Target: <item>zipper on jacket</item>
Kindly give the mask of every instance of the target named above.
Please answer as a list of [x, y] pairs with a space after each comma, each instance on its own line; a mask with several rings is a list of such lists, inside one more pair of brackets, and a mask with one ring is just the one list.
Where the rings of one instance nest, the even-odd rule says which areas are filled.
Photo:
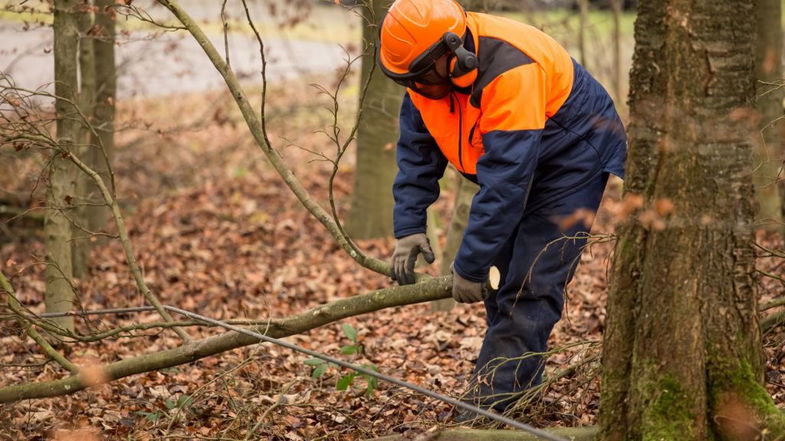
[[[459, 163], [461, 168], [461, 172], [464, 173], [466, 172], [462, 159], [462, 110], [459, 102], [458, 109], [459, 120], [458, 135], [458, 155]], [[451, 94], [451, 105], [452, 103], [452, 92]]]

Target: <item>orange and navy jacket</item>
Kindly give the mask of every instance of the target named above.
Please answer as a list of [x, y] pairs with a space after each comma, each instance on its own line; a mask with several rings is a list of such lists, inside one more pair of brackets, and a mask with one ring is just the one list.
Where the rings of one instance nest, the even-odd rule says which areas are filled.
[[463, 277], [476, 282], [484, 281], [495, 258], [524, 215], [537, 209], [536, 203], [576, 190], [600, 174], [609, 172], [622, 177], [626, 151], [626, 138], [623, 126], [607, 93], [556, 41], [534, 27], [496, 16], [468, 12], [465, 47], [478, 55], [479, 63], [477, 78], [470, 87], [455, 90], [440, 100], [431, 100], [407, 89], [400, 113], [400, 136], [397, 145], [398, 174], [394, 183], [394, 231], [397, 238], [426, 231], [426, 208], [439, 197], [438, 183], [448, 162], [467, 177], [481, 186], [473, 201], [468, 224], [453, 269]]

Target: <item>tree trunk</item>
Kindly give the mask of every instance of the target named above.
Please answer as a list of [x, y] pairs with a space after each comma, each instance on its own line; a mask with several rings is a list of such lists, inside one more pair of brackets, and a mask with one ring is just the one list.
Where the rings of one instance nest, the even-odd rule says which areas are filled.
[[761, 132], [758, 138], [759, 143], [756, 152], [755, 164], [759, 167], [754, 175], [757, 197], [760, 207], [759, 218], [772, 226], [781, 224], [770, 221], [785, 218], [782, 213], [784, 194], [780, 195], [777, 180], [785, 158], [785, 148], [783, 148], [783, 132], [785, 125], [781, 119], [783, 115], [783, 100], [785, 96], [782, 87], [782, 45], [781, 0], [757, 0], [757, 29], [758, 33], [756, 62], [757, 82], [757, 109], [760, 114], [760, 126]]
[[[471, 207], [472, 199], [478, 190], [478, 186], [472, 182], [459, 176], [458, 188], [453, 212], [447, 232], [445, 247], [441, 254], [440, 272], [443, 276], [450, 274], [450, 266], [453, 261], [462, 241], [464, 232], [468, 222], [468, 218]], [[447, 311], [453, 308], [456, 303], [452, 298], [447, 298], [432, 302], [432, 311]]]
[[751, 239], [753, 217], [752, 152], [750, 137], [756, 130], [750, 105], [754, 96], [755, 9], [753, 0], [655, 0], [640, 2], [635, 32], [636, 44], [630, 94], [630, 144], [625, 191], [628, 202], [640, 197], [644, 206], [620, 227], [607, 310], [608, 317], [604, 339], [602, 390], [599, 421], [603, 440], [751, 440], [765, 426], [773, 438], [783, 435], [783, 418], [762, 386], [762, 363]]
[[589, 0], [578, 0], [578, 4], [580, 13], [579, 18], [578, 45], [580, 56], [580, 63], [584, 68], [588, 69], [588, 62], [586, 50], [586, 34], [588, 26], [588, 22]]
[[[397, 119], [403, 92], [402, 88], [376, 70], [372, 78], [362, 109], [362, 121], [358, 129], [356, 167], [352, 205], [347, 221], [347, 230], [352, 237], [362, 239], [390, 236], [392, 232], [392, 216], [393, 200], [391, 190], [396, 171], [394, 146], [398, 136]], [[368, 24], [363, 31], [363, 38], [366, 43], [377, 42], [378, 28], [374, 23], [380, 23], [390, 1], [374, 1], [372, 12], [364, 7], [364, 15]], [[362, 66], [362, 84], [366, 81], [375, 62], [375, 51], [369, 50], [363, 55]]]
[[[44, 228], [46, 252], [45, 278], [46, 282], [45, 302], [46, 312], [60, 312], [73, 310], [74, 292], [71, 285], [72, 265], [71, 225], [69, 220], [75, 187], [75, 169], [67, 159], [58, 154], [54, 154], [51, 161], [46, 198], [48, 210]], [[54, 4], [54, 46], [55, 68], [55, 94], [59, 97], [55, 104], [57, 115], [57, 139], [64, 149], [71, 151], [80, 134], [80, 125], [74, 106], [65, 100], [76, 103], [78, 50], [78, 35], [75, 0], [56, 0]], [[65, 329], [73, 329], [73, 318], [65, 317], [52, 320]]]
[[[94, 126], [98, 136], [91, 139], [92, 148], [88, 157], [91, 167], [98, 172], [101, 177], [113, 191], [112, 180], [109, 172], [115, 150], [114, 135], [115, 102], [116, 98], [116, 70], [114, 44], [115, 40], [115, 14], [112, 8], [113, 0], [96, 0], [95, 29], [96, 37], [93, 41], [95, 61], [95, 80], [96, 86], [94, 116]], [[105, 228], [107, 221], [111, 215], [109, 207], [103, 205], [88, 206], [88, 219], [90, 230], [97, 231]]]
[[618, 106], [623, 100], [622, 90], [623, 82], [622, 54], [621, 41], [621, 21], [623, 10], [623, 0], [611, 0], [611, 7], [613, 15], [613, 87], [614, 99]]
[[[78, 48], [79, 107], [82, 113], [90, 119], [93, 115], [95, 88], [95, 61], [93, 47], [93, 38], [90, 34], [93, 24], [93, 17], [89, 0], [83, 0], [77, 7], [77, 24], [79, 33]], [[94, 198], [89, 197], [89, 193], [93, 193], [89, 176], [76, 170], [75, 197], [77, 205], [73, 211], [74, 215], [72, 219], [72, 242], [73, 248], [72, 255], [73, 275], [77, 278], [85, 278], [89, 264], [90, 248], [90, 235], [85, 230], [89, 230], [89, 225], [87, 221], [87, 204], [94, 203]], [[92, 137], [88, 125], [81, 125], [77, 143], [72, 151], [80, 158], [88, 157], [93, 148], [89, 145]]]

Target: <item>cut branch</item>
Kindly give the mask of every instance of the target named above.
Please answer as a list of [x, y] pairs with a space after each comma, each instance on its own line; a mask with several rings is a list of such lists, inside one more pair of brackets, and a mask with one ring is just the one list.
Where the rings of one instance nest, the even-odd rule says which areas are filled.
[[[252, 329], [269, 336], [279, 338], [304, 332], [344, 318], [375, 311], [386, 308], [436, 300], [451, 296], [451, 276], [429, 279], [419, 284], [392, 287], [328, 303], [295, 315], [280, 319], [271, 319], [269, 324]], [[133, 375], [184, 364], [233, 349], [258, 343], [256, 338], [234, 332], [228, 332], [219, 335], [192, 342], [175, 348], [122, 360], [104, 366], [103, 375], [107, 382]], [[80, 376], [74, 375], [59, 380], [10, 386], [0, 389], [0, 403], [5, 403], [34, 398], [45, 398], [70, 394], [89, 387]]]

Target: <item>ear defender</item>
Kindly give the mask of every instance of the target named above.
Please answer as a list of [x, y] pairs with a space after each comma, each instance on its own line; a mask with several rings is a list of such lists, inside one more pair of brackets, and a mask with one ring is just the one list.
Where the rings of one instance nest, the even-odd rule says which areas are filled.
[[468, 87], [476, 80], [477, 76], [478, 59], [475, 54], [463, 47], [462, 39], [456, 33], [448, 32], [443, 35], [443, 40], [445, 44], [454, 55], [451, 59], [449, 69], [451, 81], [456, 87]]
[[450, 63], [450, 79], [453, 84], [457, 87], [461, 88], [465, 88], [471, 86], [475, 81], [477, 79], [478, 73], [477, 69], [474, 69], [466, 73], [459, 75], [456, 73], [460, 71], [459, 64], [459, 60], [456, 56], [451, 58]]

